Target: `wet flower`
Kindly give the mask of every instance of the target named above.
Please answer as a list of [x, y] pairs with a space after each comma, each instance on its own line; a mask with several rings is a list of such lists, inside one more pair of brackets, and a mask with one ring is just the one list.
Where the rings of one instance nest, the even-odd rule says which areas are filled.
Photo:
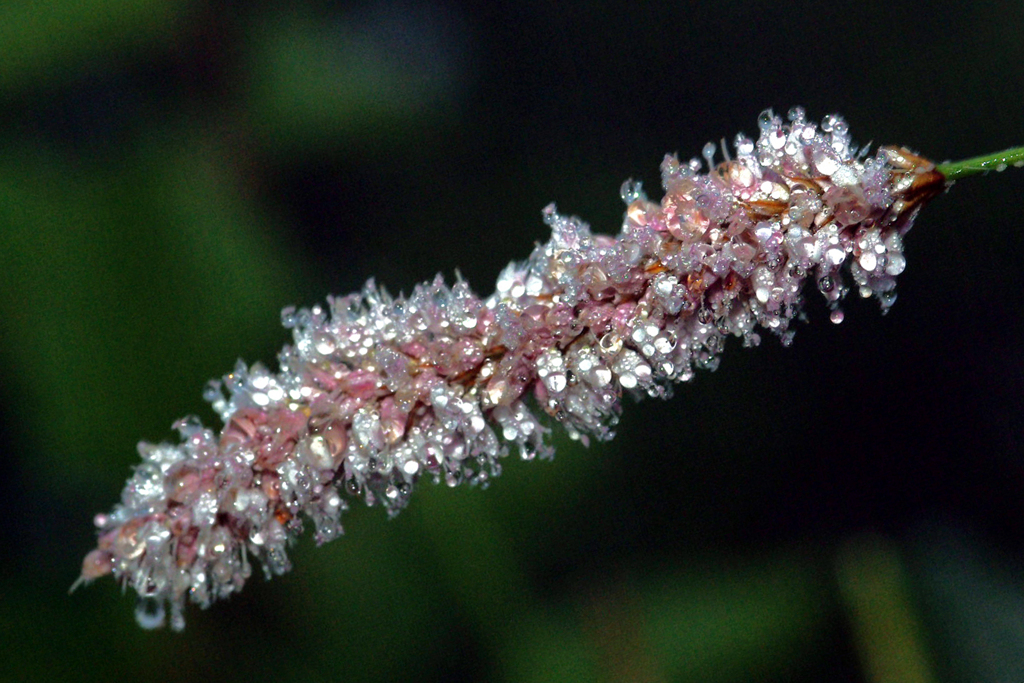
[[187, 600], [204, 607], [241, 589], [257, 560], [268, 577], [289, 570], [287, 546], [310, 523], [320, 544], [342, 534], [341, 515], [354, 499], [400, 512], [418, 482], [485, 484], [500, 472], [502, 458], [515, 451], [524, 459], [553, 455], [547, 436], [555, 424], [580, 441], [611, 439], [624, 394], [666, 396], [674, 383], [689, 380], [697, 369], [715, 369], [727, 336], [755, 346], [765, 330], [790, 343], [793, 319], [800, 315], [807, 279], [831, 306], [833, 322], [842, 320], [841, 301], [851, 288], [890, 307], [896, 278], [904, 268], [903, 238], [920, 206], [945, 188], [946, 180], [932, 163], [903, 149], [884, 147], [873, 153], [852, 147], [845, 121], [832, 115], [816, 126], [797, 107], [784, 122], [769, 111], [760, 115], [758, 140], [739, 135], [722, 163], [714, 164], [715, 145], [705, 146], [706, 174], [700, 161], [666, 157], [661, 166], [665, 194], [660, 203], [649, 200], [639, 183], [624, 183], [625, 218], [618, 236], [595, 235], [581, 220], [543, 209], [553, 235], [524, 261], [511, 263], [499, 276], [494, 294], [482, 299], [459, 278], [450, 286], [440, 277], [396, 298], [370, 280], [361, 292], [281, 315], [294, 340], [279, 355], [279, 371], [242, 363], [204, 394], [225, 424], [218, 432], [189, 417], [176, 423], [179, 443], [139, 446], [142, 459], [112, 513], [98, 516], [99, 544], [84, 560], [81, 581], [110, 574], [140, 595], [138, 622], [147, 628], [163, 624], [168, 606], [173, 629], [183, 628]]

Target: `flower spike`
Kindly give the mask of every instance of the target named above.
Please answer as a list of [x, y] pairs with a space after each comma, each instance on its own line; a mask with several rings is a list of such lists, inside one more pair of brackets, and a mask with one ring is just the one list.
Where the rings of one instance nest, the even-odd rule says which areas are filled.
[[417, 482], [485, 484], [500, 472], [502, 459], [514, 448], [524, 459], [554, 455], [546, 437], [556, 423], [577, 439], [611, 439], [624, 394], [664, 396], [698, 369], [715, 369], [727, 336], [756, 346], [765, 330], [791, 343], [793, 319], [801, 315], [805, 282], [810, 279], [840, 322], [840, 303], [851, 288], [888, 308], [895, 299], [895, 278], [904, 270], [903, 237], [921, 206], [946, 188], [946, 177], [933, 163], [902, 148], [884, 147], [872, 154], [852, 146], [845, 120], [832, 114], [815, 125], [796, 107], [785, 122], [769, 110], [760, 115], [758, 139], [737, 135], [732, 156], [714, 165], [715, 145], [705, 146], [706, 174], [700, 161], [667, 156], [661, 166], [664, 198], [650, 201], [638, 183], [624, 183], [625, 218], [618, 236], [592, 234], [587, 224], [547, 207], [542, 214], [553, 235], [527, 258], [502, 270], [493, 295], [480, 297], [459, 277], [450, 287], [440, 276], [396, 298], [370, 280], [359, 294], [327, 299], [327, 305], [282, 312], [294, 341], [279, 354], [279, 371], [242, 363], [204, 393], [225, 425], [216, 431], [189, 417], [176, 422], [179, 443], [139, 444], [141, 460], [112, 513], [97, 515], [98, 547], [85, 557], [80, 582], [109, 574], [139, 594], [138, 623], [149, 628], [163, 624], [167, 607], [173, 629], [183, 629], [186, 600], [204, 607], [243, 588], [256, 558], [268, 577], [289, 570], [287, 547], [307, 523], [315, 525], [318, 544], [341, 535], [340, 516], [356, 498], [399, 513]]

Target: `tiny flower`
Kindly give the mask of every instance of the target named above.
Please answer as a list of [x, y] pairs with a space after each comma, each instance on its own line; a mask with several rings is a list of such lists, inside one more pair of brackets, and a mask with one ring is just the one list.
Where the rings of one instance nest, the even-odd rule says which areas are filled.
[[716, 369], [727, 336], [756, 346], [765, 330], [789, 344], [809, 279], [831, 308], [833, 322], [842, 320], [841, 301], [851, 288], [878, 299], [884, 311], [895, 300], [895, 279], [904, 269], [903, 238], [920, 207], [947, 186], [934, 164], [903, 149], [884, 147], [872, 154], [852, 146], [845, 121], [833, 114], [817, 126], [797, 107], [784, 122], [768, 110], [760, 116], [758, 140], [737, 135], [734, 155], [714, 164], [715, 145], [705, 147], [706, 174], [700, 161], [666, 157], [662, 166], [663, 199], [650, 201], [639, 183], [626, 183], [621, 192], [627, 208], [618, 236], [593, 235], [586, 224], [549, 206], [542, 214], [553, 235], [525, 260], [508, 265], [498, 278], [494, 295], [478, 297], [460, 277], [450, 286], [440, 276], [396, 298], [370, 280], [359, 294], [329, 298], [326, 305], [281, 314], [294, 339], [279, 355], [279, 371], [242, 363], [204, 393], [225, 425], [217, 432], [188, 417], [177, 422], [178, 444], [139, 444], [141, 460], [112, 513], [97, 516], [98, 546], [85, 557], [80, 582], [109, 574], [139, 594], [138, 622], [147, 628], [162, 625], [168, 608], [173, 629], [182, 629], [187, 600], [204, 607], [243, 588], [256, 559], [268, 577], [289, 570], [287, 548], [306, 524], [314, 525], [317, 544], [342, 534], [341, 515], [355, 499], [399, 513], [419, 481], [487, 485], [511, 451], [526, 460], [554, 455], [547, 436], [556, 423], [582, 441], [611, 439], [625, 394], [662, 397], [699, 369]]

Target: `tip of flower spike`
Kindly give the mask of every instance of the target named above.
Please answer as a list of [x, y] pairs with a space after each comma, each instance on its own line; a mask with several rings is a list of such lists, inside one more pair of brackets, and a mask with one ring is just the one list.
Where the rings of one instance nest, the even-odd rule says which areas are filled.
[[111, 553], [106, 550], [98, 548], [89, 552], [84, 559], [82, 565], [81, 574], [73, 583], [69, 589], [69, 594], [73, 593], [80, 585], [87, 585], [96, 579], [112, 573], [114, 564], [114, 559]]
[[948, 186], [947, 178], [936, 166], [933, 162], [902, 147], [887, 146], [879, 149], [891, 166], [894, 174], [893, 187], [899, 195], [893, 206], [893, 210], [897, 217], [897, 222], [901, 225], [908, 223], [908, 217], [912, 217], [919, 208], [943, 192]]

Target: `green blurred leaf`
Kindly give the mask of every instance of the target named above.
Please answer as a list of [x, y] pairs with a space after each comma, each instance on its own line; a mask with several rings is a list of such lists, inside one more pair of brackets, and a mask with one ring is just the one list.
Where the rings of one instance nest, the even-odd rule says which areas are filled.
[[643, 590], [645, 638], [672, 681], [713, 681], [752, 680], [751, 675], [766, 678], [783, 674], [815, 650], [830, 608], [824, 577], [816, 571], [814, 559], [792, 553], [746, 566], [737, 566], [737, 557], [720, 558], [715, 567], [659, 577]]
[[0, 91], [48, 82], [64, 81], [85, 65], [93, 67], [121, 58], [133, 49], [148, 48], [154, 43], [167, 43], [196, 2], [191, 0], [6, 0], [0, 7]]
[[205, 379], [229, 371], [234, 358], [246, 351], [240, 340], [272, 339], [275, 349], [286, 337], [277, 325], [277, 311], [287, 300], [288, 282], [294, 282], [286, 250], [271, 237], [242, 196], [227, 159], [198, 139], [178, 139], [146, 144], [124, 157], [84, 168], [64, 158], [34, 149], [18, 149], [0, 156], [0, 335], [0, 349], [18, 392], [14, 405], [26, 430], [42, 439], [24, 462], [53, 478], [50, 483], [110, 481], [96, 469], [134, 461], [133, 444], [140, 436], [164, 437], [171, 422], [182, 414], [206, 409], [200, 397]]
[[461, 40], [456, 27], [437, 21], [428, 8], [397, 7], [392, 11], [347, 12], [325, 21], [298, 6], [286, 11], [268, 13], [251, 31], [247, 68], [251, 81], [246, 91], [249, 113], [263, 143], [280, 151], [315, 148], [324, 145], [353, 145], [365, 138], [374, 142], [407, 143], [411, 136], [422, 135], [428, 120], [450, 117], [453, 91], [462, 86], [457, 72]]

